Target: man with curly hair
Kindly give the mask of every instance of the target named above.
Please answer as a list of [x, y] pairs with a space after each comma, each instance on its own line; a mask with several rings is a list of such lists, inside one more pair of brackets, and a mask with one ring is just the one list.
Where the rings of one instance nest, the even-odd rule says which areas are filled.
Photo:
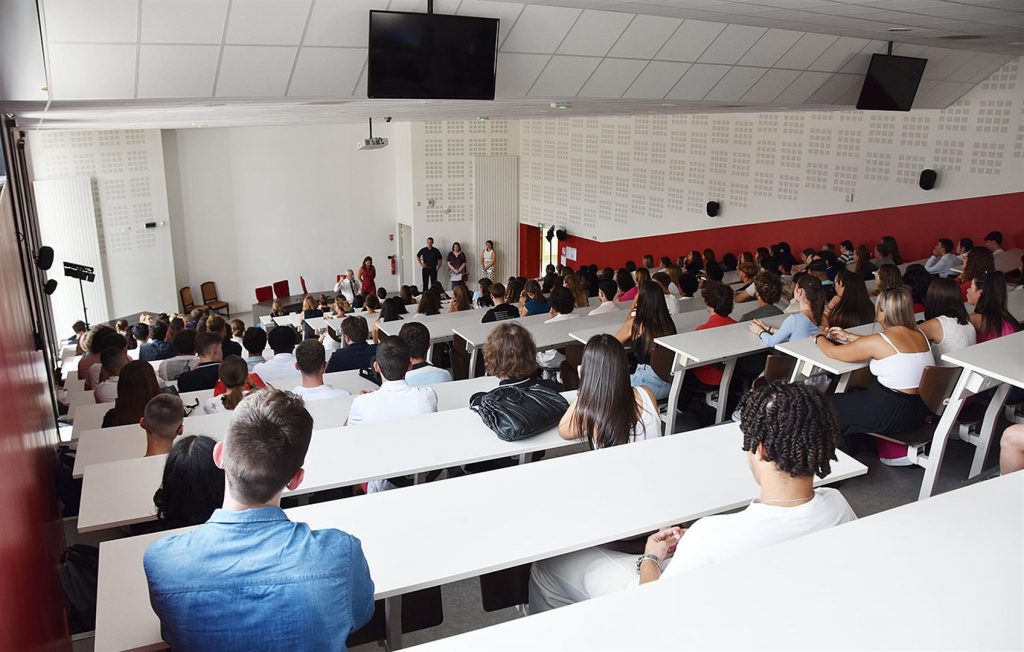
[[838, 489], [813, 487], [813, 476], [826, 477], [830, 472], [830, 460], [834, 460], [839, 429], [836, 417], [828, 401], [812, 387], [799, 384], [774, 383], [746, 393], [740, 404], [740, 427], [752, 474], [760, 487], [760, 496], [739, 513], [703, 517], [687, 530], [675, 526], [649, 536], [644, 553], [639, 558], [601, 546], [535, 563], [530, 576], [530, 610], [536, 613], [636, 585], [659, 579], [663, 575], [675, 575], [856, 519], [856, 515]]

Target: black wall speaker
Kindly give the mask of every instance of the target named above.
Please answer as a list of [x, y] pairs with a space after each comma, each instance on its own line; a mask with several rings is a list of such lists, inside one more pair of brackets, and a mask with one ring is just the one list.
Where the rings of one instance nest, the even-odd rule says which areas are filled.
[[924, 190], [930, 190], [934, 188], [937, 178], [937, 171], [930, 169], [925, 169], [920, 173], [919, 184], [920, 188]]
[[715, 217], [719, 214], [720, 208], [719, 202], [715, 201], [709, 201], [706, 207], [707, 215], [710, 217]]
[[49, 279], [45, 284], [43, 290], [46, 295], [52, 295], [55, 291], [57, 287], [57, 281], [54, 279]]
[[36, 258], [36, 263], [38, 268], [45, 271], [50, 269], [54, 260], [54, 250], [48, 246], [39, 247]]
[[556, 236], [559, 241], [562, 241], [566, 239], [568, 234], [567, 233], [564, 229], [560, 229], [556, 231]]

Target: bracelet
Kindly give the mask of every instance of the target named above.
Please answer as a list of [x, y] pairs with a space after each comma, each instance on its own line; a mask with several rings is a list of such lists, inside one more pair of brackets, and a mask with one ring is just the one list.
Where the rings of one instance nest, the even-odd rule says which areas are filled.
[[655, 563], [661, 572], [661, 563], [658, 557], [648, 554], [643, 554], [637, 558], [636, 568], [639, 576], [642, 565], [645, 561], [650, 561]]

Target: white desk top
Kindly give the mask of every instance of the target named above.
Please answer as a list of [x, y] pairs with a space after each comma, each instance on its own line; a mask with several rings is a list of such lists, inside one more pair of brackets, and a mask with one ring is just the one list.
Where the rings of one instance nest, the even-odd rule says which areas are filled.
[[441, 313], [437, 315], [417, 316], [412, 312], [406, 315], [400, 320], [380, 323], [380, 330], [388, 335], [397, 336], [402, 326], [408, 321], [418, 321], [426, 325], [431, 335], [431, 342], [435, 343], [452, 339], [452, 327], [459, 324], [478, 323], [484, 314], [481, 310], [470, 310], [453, 313]]
[[[638, 588], [411, 648], [418, 651], [513, 650], [793, 649], [1022, 649], [1024, 643], [1019, 615], [1024, 612], [1021, 589], [1024, 473], [1012, 474], [907, 505]], [[900, 617], [878, 617], [868, 626], [864, 621], [866, 604], [877, 615], [908, 613], [942, 614], [914, 627]], [[913, 559], [922, 570], [906, 581], [894, 581], [890, 569], [894, 559]], [[793, 581], [794, 568], [805, 578], [822, 578], [816, 583]], [[970, 596], [971, 609], [963, 608], [964, 596]]]
[[[581, 343], [586, 344], [592, 336], [602, 334], [615, 335], [626, 319], [627, 314], [624, 310], [617, 313], [618, 320], [601, 326], [575, 330], [568, 334], [571, 338]], [[691, 331], [708, 319], [707, 313], [703, 311], [693, 311], [670, 315], [676, 326], [677, 333], [687, 332]]]
[[575, 342], [571, 332], [584, 327], [599, 327], [604, 326], [614, 329], [613, 334], [622, 324], [625, 317], [625, 312], [587, 316], [581, 315], [575, 318], [551, 323], [530, 324], [528, 329], [532, 336], [538, 350], [543, 350], [562, 347], [567, 344]]
[[[466, 340], [469, 349], [482, 347], [491, 332], [504, 321], [498, 321], [486, 323], [481, 323], [479, 319], [470, 322], [457, 324], [452, 327], [453, 332]], [[552, 317], [547, 313], [537, 315], [532, 315], [505, 321], [515, 321], [532, 332], [534, 327], [541, 325]], [[581, 318], [577, 318], [572, 322], [579, 322]]]
[[[494, 384], [489, 382], [464, 382], [461, 392], [438, 393], [447, 411], [389, 422], [317, 429], [314, 433], [306, 459], [304, 484], [287, 496], [353, 485], [370, 480], [410, 474], [462, 464], [528, 453], [571, 445], [560, 438], [555, 430], [518, 442], [501, 442], [465, 405], [472, 392]], [[153, 520], [154, 516], [153, 494], [160, 485], [166, 455], [126, 459], [84, 467], [84, 480], [78, 525], [80, 533]], [[315, 406], [320, 402], [309, 403], [311, 413], [317, 412]], [[565, 394], [571, 400], [574, 392]], [[214, 438], [223, 437], [223, 431]]]
[[[749, 470], [738, 425], [732, 423], [682, 435], [662, 438], [396, 490], [291, 509], [288, 516], [317, 528], [339, 527], [361, 539], [379, 599], [458, 580], [573, 551], [744, 505], [759, 492]], [[158, 620], [151, 610], [141, 558], [146, 547], [163, 533], [101, 543], [95, 650], [122, 650], [154, 645], [160, 641]], [[829, 482], [864, 474], [867, 468], [839, 451]], [[622, 487], [645, 487], [644, 500], [637, 500], [636, 491], [607, 491], [610, 476]], [[415, 537], [415, 555], [410, 555], [410, 537], [394, 535], [396, 526]]]
[[[750, 354], [768, 348], [760, 338], [749, 332], [749, 323], [742, 322], [734, 324], [658, 338], [654, 341], [697, 364], [704, 364], [732, 357]], [[778, 326], [785, 320], [785, 314], [764, 320], [767, 325]]]
[[[775, 347], [776, 351], [789, 355], [801, 361], [809, 363], [815, 367], [831, 374], [840, 375], [854, 371], [868, 366], [868, 361], [860, 362], [844, 362], [828, 357], [814, 342], [813, 338], [804, 338], [798, 340], [794, 340], [780, 344]], [[848, 329], [852, 334], [865, 335], [880, 331], [876, 324], [868, 324]]]
[[[113, 401], [99, 404], [94, 403], [82, 405], [77, 408], [74, 417], [72, 432], [72, 440], [78, 439], [83, 432], [100, 429], [104, 415], [115, 406]], [[192, 392], [186, 392], [179, 395], [185, 406], [193, 405], [197, 399], [200, 403], [200, 412], [202, 403], [213, 394], [213, 390], [199, 390]]]
[[943, 360], [993, 379], [1019, 387], [1024, 387], [1024, 331], [968, 347], [942, 356]]

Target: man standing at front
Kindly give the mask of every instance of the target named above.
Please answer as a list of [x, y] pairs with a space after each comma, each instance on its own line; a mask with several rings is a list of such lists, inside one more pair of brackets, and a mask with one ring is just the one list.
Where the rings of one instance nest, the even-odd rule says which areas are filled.
[[422, 248], [417, 254], [417, 258], [422, 268], [421, 272], [422, 274], [423, 291], [430, 289], [437, 280], [437, 272], [441, 265], [442, 258], [441, 253], [438, 249], [434, 247], [434, 238], [428, 237], [426, 241], [426, 246]]
[[344, 650], [347, 636], [370, 620], [374, 610], [374, 588], [359, 539], [335, 529], [313, 530], [305, 523], [292, 523], [279, 506], [283, 489], [295, 490], [304, 477], [303, 465], [314, 423], [301, 398], [280, 390], [264, 390], [248, 396], [236, 408], [225, 439], [213, 448], [214, 463], [225, 471], [227, 485], [223, 508], [216, 510], [207, 523], [194, 530], [154, 541], [145, 552], [144, 562], [152, 606], [161, 621], [161, 637], [174, 650]]

